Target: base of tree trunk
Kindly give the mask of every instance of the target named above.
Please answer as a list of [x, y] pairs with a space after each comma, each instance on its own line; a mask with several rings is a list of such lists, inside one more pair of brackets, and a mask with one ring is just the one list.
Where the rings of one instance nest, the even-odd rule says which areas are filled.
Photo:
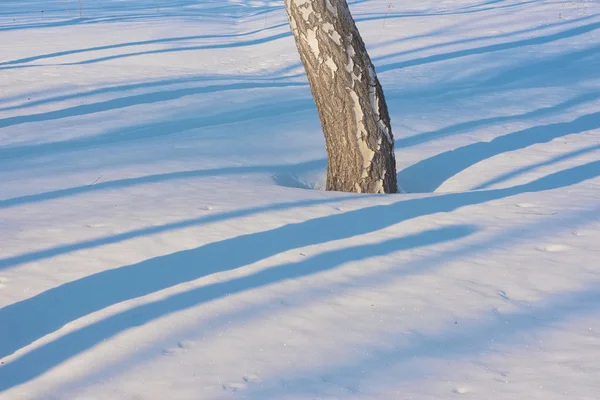
[[290, 24], [318, 111], [325, 139], [328, 156], [327, 190], [363, 193], [396, 193], [397, 189], [393, 134], [384, 94], [364, 44], [345, 0], [286, 0], [286, 7]]

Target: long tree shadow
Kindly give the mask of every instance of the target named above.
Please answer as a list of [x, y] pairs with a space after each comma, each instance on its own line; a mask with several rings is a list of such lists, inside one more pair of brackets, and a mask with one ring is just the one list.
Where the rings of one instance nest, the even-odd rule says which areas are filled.
[[[350, 248], [323, 253], [300, 262], [280, 265], [247, 276], [209, 285], [171, 296], [166, 299], [146, 304], [118, 314], [62, 337], [42, 348], [40, 352], [34, 350], [35, 367], [31, 364], [32, 360], [27, 360], [29, 354], [0, 369], [0, 391], [33, 378], [52, 367], [109, 337], [113, 336], [122, 331], [125, 325], [134, 326], [142, 325], [167, 314], [229, 295], [283, 281], [310, 275], [336, 268], [345, 263], [368, 258], [459, 239], [474, 232], [474, 227], [460, 225], [441, 228], [390, 240], [375, 244], [354, 246]], [[189, 263], [198, 260], [194, 257]]]
[[[269, 105], [259, 104], [236, 110], [227, 110], [214, 115], [185, 118], [146, 123], [125, 128], [114, 129], [97, 135], [77, 138], [54, 142], [0, 148], [0, 162], [26, 157], [33, 157], [47, 154], [73, 151], [91, 147], [95, 147], [120, 143], [141, 139], [146, 139], [171, 135], [193, 129], [243, 122], [247, 122], [270, 117], [274, 115], [283, 115], [307, 110], [314, 107], [314, 101], [310, 98], [283, 101], [278, 100]], [[258, 87], [254, 84], [237, 84], [233, 85], [225, 85], [231, 90], [244, 87]], [[289, 84], [266, 84], [263, 86], [280, 87], [290, 86]], [[207, 89], [203, 88], [193, 89], [199, 92]], [[144, 98], [142, 94], [140, 100]]]
[[[48, 143], [0, 148], [0, 161], [54, 151], [66, 151], [89, 146], [115, 143], [147, 136], [164, 135], [198, 127], [217, 125], [233, 119], [232, 123], [266, 116], [274, 111], [282, 113], [311, 109], [314, 105], [309, 98], [295, 102], [284, 103], [280, 102], [272, 109], [261, 107], [234, 113], [226, 112], [217, 116], [192, 118], [165, 122], [157, 122], [111, 131], [95, 136]], [[462, 84], [448, 84], [430, 91], [432, 95], [453, 93], [457, 90], [471, 89], [463, 93], [472, 95], [478, 91], [489, 90], [494, 86], [510, 84], [521, 87], [524, 83], [515, 81], [517, 76], [520, 81], [526, 77], [547, 83], [564, 84], [583, 79], [590, 74], [597, 75], [591, 64], [598, 61], [595, 57], [599, 54], [593, 49], [587, 49], [555, 58], [519, 67], [489, 78], [482, 82], [473, 83], [473, 79], [469, 79]], [[306, 82], [268, 82], [259, 81], [254, 83], [240, 83], [225, 85], [214, 85], [198, 88], [190, 88], [136, 95], [44, 113], [25, 116], [11, 117], [0, 121], [0, 126], [9, 126], [27, 122], [44, 121], [80, 115], [84, 115], [141, 104], [146, 104], [174, 99], [193, 94], [224, 90], [232, 90], [256, 87], [270, 87], [303, 86]], [[427, 134], [416, 138], [398, 139], [400, 144], [412, 144], [451, 134], [454, 127], [459, 131], [487, 123], [491, 123], [495, 120], [484, 120], [479, 122], [467, 123]], [[588, 69], [580, 73], [555, 75], [558, 67], [569, 66], [577, 60]], [[595, 93], [589, 93], [555, 107], [572, 107], [578, 103], [593, 100]], [[427, 95], [427, 91], [420, 90], [416, 93], [402, 92], [402, 97], [423, 97]], [[550, 81], [547, 75], [549, 70], [553, 72]], [[542, 108], [541, 113], [548, 111]], [[388, 94], [389, 99], [394, 98]]]
[[[434, 98], [438, 101], [447, 101], [451, 102], [476, 98], [476, 96], [532, 88], [567, 87], [579, 85], [589, 85], [588, 81], [597, 79], [600, 71], [600, 46], [595, 46], [544, 58], [501, 70], [491, 74], [489, 69], [477, 74], [439, 84], [430, 88], [420, 88], [409, 90], [387, 91], [386, 98], [393, 109], [395, 101], [400, 101], [404, 108], [414, 102], [422, 102], [429, 98]], [[556, 105], [528, 112], [517, 116], [500, 116], [465, 122], [408, 137], [396, 137], [398, 147], [408, 147], [494, 124], [525, 118], [536, 118], [574, 108], [598, 100], [599, 93], [592, 90]]]
[[377, 13], [374, 15], [366, 15], [355, 18], [356, 22], [362, 22], [386, 19], [394, 19], [416, 17], [450, 16], [455, 15], [460, 15], [475, 14], [487, 11], [514, 8], [536, 3], [538, 0], [527, 0], [522, 2], [492, 7], [471, 8], [465, 7], [457, 10], [453, 10], [434, 12], [426, 12], [418, 11], [406, 13], [390, 13], [383, 17], [381, 13]]
[[[101, 182], [91, 185], [84, 185], [7, 199], [0, 200], [0, 209], [56, 199], [98, 191], [125, 188], [144, 184], [164, 182], [174, 180], [202, 177], [250, 174], [260, 173], [283, 174], [296, 174], [325, 169], [327, 164], [325, 159], [321, 159], [295, 164], [263, 165], [253, 166], [227, 167], [214, 169], [182, 171], [159, 174]], [[2, 261], [0, 261], [0, 269], [2, 265]]]
[[[483, 41], [492, 39], [496, 40], [533, 33], [541, 34], [542, 31], [552, 29], [556, 27], [562, 27], [579, 23], [598, 17], [594, 16], [585, 16], [579, 18], [557, 22], [541, 26], [530, 27], [525, 29], [516, 30], [500, 34], [487, 35], [472, 37], [465, 39], [455, 40], [427, 45], [422, 47], [418, 47], [395, 53], [384, 55], [374, 58], [376, 65], [385, 60], [429, 50], [433, 50], [441, 48]], [[406, 38], [400, 38], [387, 43], [390, 44], [395, 44], [406, 41]], [[444, 31], [435, 31], [441, 36]]]
[[[378, 288], [391, 282], [400, 283], [402, 278], [426, 274], [441, 268], [449, 263], [455, 263], [470, 256], [489, 252], [490, 248], [505, 248], [515, 243], [522, 243], [524, 239], [533, 237], [537, 239], [552, 232], [557, 228], [561, 230], [579, 226], [600, 217], [600, 206], [579, 212], [568, 213], [556, 218], [544, 219], [531, 224], [521, 225], [498, 232], [481, 240], [473, 240], [439, 251], [432, 252], [424, 257], [416, 257], [408, 262], [392, 263], [383, 270], [370, 271], [341, 282], [329, 283], [325, 280], [317, 285], [310, 285], [310, 289], [299, 287], [293, 291], [285, 290], [285, 296], [293, 298], [292, 310], [313, 304], [319, 304], [341, 293], [348, 293], [365, 288], [376, 292]], [[226, 313], [220, 313], [214, 317], [203, 320], [202, 325], [214, 334], [225, 328], [229, 329], [233, 326], [243, 326], [247, 323], [262, 318], [269, 318], [269, 304], [273, 302], [273, 298], [266, 298], [262, 301], [255, 301]], [[129, 353], [128, 357], [95, 370], [82, 379], [88, 382], [93, 381], [97, 378], [104, 379], [108, 376], [117, 376], [142, 359], [155, 358], [157, 348], [153, 345]], [[312, 258], [329, 257], [335, 252], [329, 252]], [[204, 298], [202, 291], [197, 290], [198, 298]], [[451, 228], [468, 229], [468, 226], [455, 226]], [[298, 263], [291, 263], [284, 266], [294, 267]], [[71, 380], [67, 385], [72, 385], [79, 386]], [[197, 332], [198, 327], [191, 330]]]
[[[142, 89], [148, 89], [156, 87], [166, 87], [170, 85], [187, 84], [191, 84], [209, 81], [217, 81], [221, 79], [226, 79], [237, 80], [241, 78], [241, 75], [229, 75], [225, 76], [212, 75], [197, 76], [146, 81], [106, 86], [86, 91], [80, 91], [73, 93], [58, 95], [51, 90], [46, 91], [53, 94], [52, 96], [35, 100], [36, 95], [33, 93], [22, 94], [13, 96], [13, 99], [26, 98], [32, 99], [20, 104], [0, 107], [0, 111], [8, 111], [35, 107], [41, 105], [58, 102], [82, 98], [86, 98], [109, 93], [114, 93], [127, 92]], [[6, 101], [6, 96], [1, 100]]]
[[[238, 42], [180, 47], [167, 49], [160, 49], [127, 53], [96, 58], [83, 61], [60, 64], [63, 65], [77, 65], [94, 63], [142, 55], [168, 53], [172, 52], [239, 47], [264, 43], [282, 38], [291, 36], [291, 32], [284, 32], [270, 37]], [[483, 11], [495, 9], [499, 7], [491, 7], [484, 9], [466, 10], [453, 12], [431, 13], [425, 13], [417, 12], [409, 14], [394, 14], [384, 17], [379, 14], [375, 16], [365, 16], [356, 18], [356, 22], [363, 22], [376, 20], [415, 17], [477, 13]], [[122, 47], [128, 47], [129, 44], [115, 45], [102, 46], [94, 48], [61, 52], [38, 56], [0, 63], [0, 66], [29, 62], [41, 59], [65, 55]], [[158, 41], [134, 42], [132, 45], [168, 42], [170, 39], [159, 39]], [[529, 1], [521, 3], [508, 5], [503, 7], [513, 7], [535, 2]], [[235, 37], [236, 35], [229, 36], [225, 35], [222, 37]], [[287, 24], [281, 24], [276, 27], [282, 27]], [[236, 36], [243, 36], [249, 34], [240, 34]], [[179, 38], [175, 38], [171, 41], [175, 41]]]
[[[248, 216], [264, 212], [282, 210], [288, 210], [299, 207], [303, 207], [322, 204], [334, 203], [353, 197], [335, 198], [279, 203], [246, 209], [238, 210], [222, 213], [156, 226], [147, 227], [109, 236], [97, 238], [75, 243], [63, 245], [47, 249], [30, 252], [11, 257], [0, 259], [0, 270], [13, 267], [27, 262], [38, 261], [49, 258], [76, 251], [122, 242], [129, 239], [157, 234], [166, 232], [224, 220]], [[137, 184], [134, 179], [133, 182], [125, 182], [128, 184]], [[122, 182], [115, 181], [117, 184]]]
[[506, 1], [507, 0], [489, 0], [481, 3], [476, 4], [468, 6], [462, 7], [462, 9], [469, 9], [476, 8], [484, 6], [488, 6], [494, 4], [502, 3]]
[[286, 24], [279, 24], [272, 26], [247, 32], [228, 34], [198, 35], [191, 36], [173, 37], [139, 41], [112, 44], [87, 48], [67, 50], [63, 51], [37, 55], [14, 60], [0, 62], [0, 70], [5, 69], [2, 67], [7, 66], [27, 63], [52, 58], [98, 51], [131, 47], [157, 44], [174, 43], [182, 41], [209, 39], [219, 39], [236, 38], [249, 36], [266, 31], [280, 28], [286, 26]]
[[149, 20], [163, 17], [159, 15], [130, 15], [128, 16], [100, 17], [83, 17], [71, 18], [59, 21], [34, 23], [17, 24], [4, 27], [0, 27], [0, 32], [5, 31], [26, 30], [36, 28], [54, 28], [71, 26], [76, 25], [90, 25], [102, 23], [127, 22], [139, 21], [144, 19]]
[[[520, 308], [520, 310], [509, 314], [492, 313], [478, 317], [479, 322], [471, 321], [457, 325], [447, 326], [445, 331], [434, 334], [413, 334], [411, 344], [399, 343], [397, 348], [389, 343], [397, 343], [397, 337], [407, 338], [395, 332], [381, 341], [387, 346], [374, 345], [362, 350], [361, 354], [369, 354], [349, 362], [325, 368], [316, 368], [290, 376], [279, 376], [278, 382], [285, 381], [288, 388], [301, 388], [292, 394], [298, 396], [302, 394], [304, 388], [313, 386], [307, 383], [319, 378], [326, 382], [336, 381], [341, 378], [364, 381], [379, 376], [392, 366], [403, 365], [407, 373], [394, 376], [394, 382], [399, 385], [412, 379], [422, 379], [425, 371], [415, 370], [411, 363], [417, 359], [445, 360], [444, 365], [449, 358], [458, 361], [466, 357], [479, 356], [481, 352], [489, 353], [490, 349], [513, 348], [528, 344], [523, 339], [523, 334], [545, 329], [566, 320], [590, 315], [600, 310], [600, 291], [596, 285], [578, 291], [556, 294], [540, 304]], [[279, 389], [276, 384], [263, 384], [259, 387], [249, 389], [245, 394], [247, 398], [258, 399], [277, 398]], [[425, 374], [434, 379], [439, 378], [429, 370]]]
[[[292, 249], [348, 238], [373, 232], [410, 219], [441, 212], [449, 212], [458, 208], [528, 192], [545, 191], [575, 184], [600, 175], [600, 160], [549, 175], [530, 183], [510, 188], [485, 191], [450, 194], [402, 201], [388, 205], [375, 206], [287, 225], [272, 230], [245, 235], [205, 245], [198, 248], [151, 259], [140, 263], [99, 273], [67, 283], [33, 297], [0, 309], [0, 327], [8, 327], [0, 330], [0, 357], [5, 356], [60, 328], [64, 324], [114, 304], [149, 294], [214, 273], [241, 267]], [[141, 323], [130, 316], [112, 316], [95, 329], [91, 325], [30, 352], [0, 369], [0, 391], [29, 380], [63, 361], [111, 336]], [[179, 309], [170, 303], [160, 303], [154, 306], [146, 305], [152, 312], [138, 311], [143, 323]], [[284, 268], [268, 283], [273, 283], [292, 273]], [[219, 297], [198, 289], [201, 293], [200, 302]], [[182, 303], [187, 307], [197, 304], [196, 300]], [[196, 292], [191, 299], [198, 299]], [[440, 237], [438, 232], [433, 236]]]
[[520, 114], [493, 117], [460, 123], [429, 132], [424, 132], [410, 137], [397, 139], [396, 143], [399, 148], [404, 148], [413, 146], [437, 139], [470, 131], [483, 127], [497, 125], [509, 122], [521, 121], [546, 116], [556, 115], [560, 113], [600, 99], [600, 92], [596, 92], [586, 93], [552, 106], [546, 107]]
[[[379, 69], [379, 73], [392, 69], [432, 62], [474, 54], [479, 54], [511, 48], [546, 43], [556, 40], [589, 32], [598, 28], [600, 23], [585, 26], [576, 28], [571, 30], [539, 38], [523, 40], [504, 44], [500, 44], [487, 46], [476, 49], [469, 49], [440, 55], [436, 55], [403, 63], [391, 64]], [[68, 63], [64, 63], [59, 65], [81, 65], [95, 63], [141, 55], [158, 54], [185, 51], [192, 51], [208, 49], [219, 49], [226, 48], [241, 47], [265, 43], [275, 40], [291, 36], [291, 32], [284, 32], [270, 37], [231, 43], [190, 46], [134, 52], [95, 58], [83, 61]], [[439, 13], [431, 14], [416, 13], [413, 14], [387, 15], [386, 19], [404, 18], [412, 16], [429, 16], [440, 15]], [[356, 18], [356, 22], [361, 22], [385, 19], [379, 13], [377, 16]], [[456, 14], [468, 14], [483, 11], [481, 10], [470, 10], [461, 12], [449, 13], [449, 15]]]
[[529, 39], [525, 39], [504, 43], [495, 44], [469, 49], [459, 50], [447, 53], [437, 54], [400, 62], [388, 64], [377, 68], [377, 72], [383, 73], [387, 71], [443, 61], [474, 55], [477, 55], [506, 50], [535, 45], [541, 45], [568, 38], [578, 36], [592, 32], [600, 28], [600, 22], [595, 22], [556, 33]]
[[[8, 111], [33, 107], [45, 104], [64, 101], [83, 98], [87, 98], [102, 94], [126, 92], [141, 89], [147, 89], [157, 87], [166, 87], [170, 85], [191, 84], [210, 81], [235, 80], [245, 80], [246, 84], [249, 80], [257, 82], [272, 82], [283, 81], [301, 76], [302, 75], [285, 75], [292, 68], [296, 68], [299, 64], [285, 67], [274, 71], [268, 76], [252, 75], [208, 75], [206, 74], [188, 77], [175, 78], [149, 81], [145, 80], [140, 82], [123, 84], [103, 87], [83, 92], [79, 92], [54, 96], [37, 100], [33, 100], [34, 95], [31, 95], [32, 100], [17, 105], [1, 107], [0, 111]], [[14, 97], [24, 97], [24, 95]], [[48, 113], [42, 113], [44, 116]], [[36, 116], [41, 114], [32, 114]], [[1, 100], [5, 101], [6, 97]]]
[[498, 137], [489, 142], [480, 142], [464, 146], [460, 148], [439, 154], [417, 163], [399, 172], [398, 177], [399, 184], [408, 192], [433, 192], [447, 180], [460, 172], [477, 163], [497, 155], [507, 152], [521, 149], [536, 144], [545, 143], [557, 138], [590, 130], [600, 128], [600, 112], [580, 117], [570, 122], [558, 123], [530, 128]]
[[496, 75], [476, 82], [476, 85], [485, 88], [502, 86], [507, 89], [513, 88], [518, 89], [540, 87], [544, 88], [553, 87], [562, 87], [585, 81], [589, 79], [594, 80], [600, 78], [600, 45], [595, 45], [589, 47], [562, 53], [556, 56], [521, 64], [515, 67], [502, 69]]
[[112, 60], [126, 58], [143, 55], [160, 54], [187, 51], [193, 51], [215, 49], [225, 49], [252, 46], [267, 43], [292, 36], [291, 32], [285, 32], [275, 34], [267, 37], [241, 41], [217, 44], [211, 44], [190, 46], [186, 46], [164, 49], [159, 49], [142, 51], [119, 54], [96, 58], [83, 61], [62, 63], [58, 65], [83, 65], [90, 64]]
[[570, 152], [553, 157], [548, 160], [536, 163], [511, 171], [489, 180], [473, 188], [472, 190], [477, 190], [486, 189], [494, 185], [501, 183], [539, 168], [551, 165], [586, 154], [597, 151], [600, 151], [600, 144], [599, 144]]
[[[600, 69], [600, 46], [593, 46], [538, 59], [529, 62], [525, 62], [513, 67], [486, 69], [478, 74], [471, 74], [457, 80], [452, 79], [427, 88], [420, 88], [393, 92], [388, 91], [386, 99], [390, 100], [401, 99], [407, 99], [411, 102], [434, 98], [440, 101], [457, 101], [463, 98], [474, 98], [478, 95], [485, 95], [495, 92], [515, 90], [522, 90], [526, 88], [542, 88], [574, 86], [580, 84], [589, 85], [588, 80], [594, 80], [598, 78]], [[426, 134], [435, 136], [438, 132], [430, 132]], [[440, 132], [445, 135], [450, 132]]]
[[[148, 3], [144, 5], [134, 5], [138, 2], [123, 2], [118, 6], [108, 8], [106, 3], [100, 4], [96, 7], [93, 5], [101, 2], [89, 2], [85, 4], [84, 11], [86, 15], [93, 13], [98, 15], [93, 17], [85, 16], [73, 17], [47, 22], [34, 22], [11, 24], [7, 26], [0, 26], [0, 31], [8, 31], [25, 30], [41, 28], [55, 28], [79, 25], [90, 25], [104, 23], [127, 22], [142, 22], [170, 17], [175, 19], [180, 18], [196, 20], [202, 24], [202, 19], [217, 16], [223, 20], [239, 20], [256, 14], [240, 8], [239, 4], [223, 2], [214, 2], [212, 8], [207, 6], [197, 9], [186, 6], [198, 6], [198, 0], [193, 0], [171, 4]], [[51, 12], [64, 12], [65, 8], [52, 7], [52, 3], [47, 3], [45, 9], [46, 14], [51, 15]], [[39, 14], [36, 12], [23, 12], [23, 6], [19, 4], [19, 10], [16, 14], [28, 15]], [[157, 12], [157, 6], [162, 7], [162, 11]], [[3, 11], [0, 15], [6, 15], [7, 11]], [[226, 12], [227, 9], [235, 12]]]
[[0, 128], [8, 127], [25, 123], [48, 121], [70, 117], [86, 115], [145, 104], [149, 104], [178, 99], [186, 96], [235, 90], [305, 86], [304, 82], [241, 82], [230, 84], [211, 85], [198, 87], [185, 88], [141, 94], [118, 98], [95, 103], [80, 105], [59, 110], [41, 113], [11, 117], [0, 120]]

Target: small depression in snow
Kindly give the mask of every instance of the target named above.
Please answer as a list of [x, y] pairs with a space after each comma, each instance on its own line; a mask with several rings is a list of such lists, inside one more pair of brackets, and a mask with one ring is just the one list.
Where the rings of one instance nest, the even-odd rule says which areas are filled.
[[325, 190], [326, 186], [326, 172], [324, 172], [305, 174], [281, 173], [273, 175], [273, 180], [277, 185], [285, 187], [302, 189], [315, 190]]

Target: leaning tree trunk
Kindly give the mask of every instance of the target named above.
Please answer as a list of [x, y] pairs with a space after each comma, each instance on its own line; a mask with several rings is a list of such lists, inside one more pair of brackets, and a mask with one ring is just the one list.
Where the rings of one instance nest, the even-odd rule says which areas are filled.
[[349, 9], [346, 0], [286, 0], [286, 8], [290, 24], [319, 114], [325, 138], [328, 157], [327, 190], [364, 193], [396, 193], [397, 189], [394, 144], [389, 115], [382, 88]]

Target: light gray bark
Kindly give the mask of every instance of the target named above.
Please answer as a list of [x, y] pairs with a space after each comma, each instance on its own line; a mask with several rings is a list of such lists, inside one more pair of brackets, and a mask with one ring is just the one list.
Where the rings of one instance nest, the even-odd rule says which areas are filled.
[[286, 7], [290, 24], [320, 117], [328, 155], [327, 190], [366, 193], [397, 193], [396, 171], [392, 130], [383, 91], [347, 4], [346, 0], [286, 0]]

